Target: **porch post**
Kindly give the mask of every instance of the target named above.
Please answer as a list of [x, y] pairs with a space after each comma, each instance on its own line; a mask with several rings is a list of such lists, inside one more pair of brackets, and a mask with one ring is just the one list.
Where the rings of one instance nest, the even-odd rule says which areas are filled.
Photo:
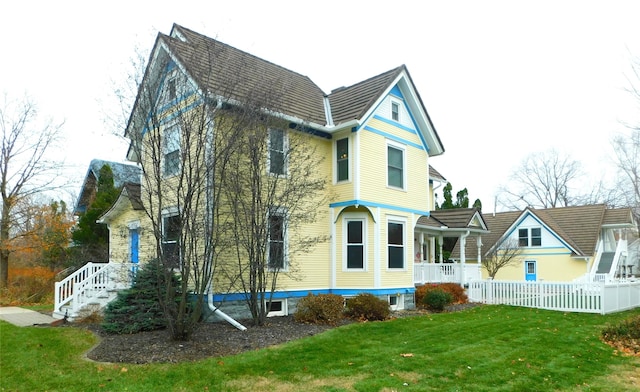
[[428, 261], [431, 263], [435, 263], [435, 253], [436, 249], [435, 244], [435, 237], [431, 236], [429, 238], [429, 257]]
[[477, 264], [481, 265], [481, 256], [482, 240], [480, 235], [478, 235], [477, 240]]
[[465, 253], [466, 241], [466, 237], [469, 234], [465, 235], [461, 235], [459, 238], [460, 244], [460, 278], [460, 283], [464, 288], [465, 280], [466, 258]]
[[438, 260], [441, 264], [443, 261], [443, 237], [441, 234], [438, 238], [439, 245], [438, 243], [439, 251], [439, 255]]

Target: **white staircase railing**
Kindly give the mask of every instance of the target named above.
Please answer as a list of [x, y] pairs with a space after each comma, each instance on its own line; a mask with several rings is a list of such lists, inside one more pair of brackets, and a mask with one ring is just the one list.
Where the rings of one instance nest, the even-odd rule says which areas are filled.
[[55, 283], [55, 294], [54, 313], [60, 316], [64, 316], [62, 309], [65, 306], [70, 306], [70, 316], [75, 316], [81, 308], [90, 303], [97, 302], [100, 297], [108, 297], [109, 291], [115, 291], [125, 289], [131, 286], [138, 265], [129, 263], [93, 263], [89, 262], [80, 269], [61, 281]]

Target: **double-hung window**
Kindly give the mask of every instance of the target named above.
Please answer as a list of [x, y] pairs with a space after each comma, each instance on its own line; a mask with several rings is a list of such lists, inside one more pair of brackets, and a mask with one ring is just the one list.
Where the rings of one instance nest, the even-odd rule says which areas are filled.
[[344, 138], [336, 141], [336, 164], [337, 176], [336, 178], [337, 182], [349, 180], [349, 149], [348, 138]]
[[285, 269], [286, 267], [286, 213], [280, 209], [274, 208], [269, 211], [268, 220], [268, 232], [269, 236], [268, 249], [268, 266], [270, 270]]
[[268, 165], [270, 174], [279, 175], [286, 175], [286, 152], [287, 144], [286, 135], [284, 131], [280, 129], [274, 129], [270, 128], [268, 134], [268, 140], [269, 160]]
[[387, 158], [388, 180], [388, 186], [396, 188], [404, 189], [405, 178], [405, 152], [403, 148], [395, 145], [387, 144]]
[[518, 231], [518, 243], [520, 247], [532, 247], [541, 246], [542, 239], [541, 232], [541, 228], [520, 228]]
[[400, 269], [404, 268], [405, 259], [404, 240], [404, 223], [400, 222], [389, 221], [387, 226], [388, 248], [388, 269]]
[[180, 167], [180, 126], [174, 125], [165, 129], [164, 133], [163, 148], [163, 166], [164, 164], [163, 172], [165, 176], [170, 176], [178, 174]]
[[347, 269], [364, 269], [365, 265], [365, 223], [364, 219], [350, 219], [346, 221], [346, 265]]
[[166, 265], [172, 268], [178, 268], [180, 265], [180, 241], [181, 227], [179, 215], [175, 214], [176, 215], [168, 215], [163, 217], [162, 226], [162, 247], [164, 258]]
[[391, 101], [391, 114], [392, 120], [397, 121], [401, 120], [400, 119], [400, 108], [399, 103]]

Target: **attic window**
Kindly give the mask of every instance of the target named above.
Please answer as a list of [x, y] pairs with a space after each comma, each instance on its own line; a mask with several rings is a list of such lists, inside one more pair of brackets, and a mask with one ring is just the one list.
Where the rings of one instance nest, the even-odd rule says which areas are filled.
[[399, 121], [399, 104], [396, 102], [391, 102], [391, 114], [392, 120], [397, 121]]
[[518, 242], [520, 247], [532, 247], [541, 246], [541, 228], [522, 228], [518, 230]]
[[176, 98], [176, 78], [174, 77], [170, 79], [169, 78], [167, 87], [168, 91], [168, 97], [171, 101], [172, 100]]

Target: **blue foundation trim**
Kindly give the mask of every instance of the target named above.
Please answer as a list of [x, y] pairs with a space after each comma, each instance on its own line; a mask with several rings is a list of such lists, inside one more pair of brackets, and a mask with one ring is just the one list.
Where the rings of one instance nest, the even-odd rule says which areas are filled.
[[[317, 295], [324, 294], [333, 294], [343, 296], [354, 296], [361, 293], [369, 293], [378, 296], [384, 295], [407, 294], [413, 294], [415, 291], [415, 287], [403, 287], [399, 288], [372, 289], [356, 288], [334, 289], [300, 290], [280, 291], [273, 293], [273, 299], [299, 298], [307, 296], [309, 294]], [[215, 302], [238, 301], [246, 300], [246, 295], [243, 293], [230, 293], [228, 294], [214, 294], [213, 299]]]

